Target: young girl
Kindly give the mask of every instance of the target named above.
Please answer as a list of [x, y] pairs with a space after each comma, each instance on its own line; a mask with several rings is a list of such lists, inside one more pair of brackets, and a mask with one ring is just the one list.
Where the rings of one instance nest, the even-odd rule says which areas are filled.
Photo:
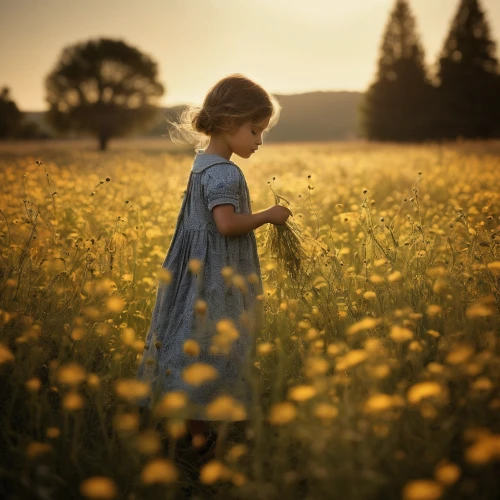
[[[247, 420], [252, 402], [249, 374], [254, 341], [262, 324], [262, 281], [255, 236], [253, 230], [267, 223], [284, 225], [291, 212], [285, 207], [276, 205], [257, 213], [252, 213], [248, 189], [244, 174], [231, 159], [233, 153], [242, 158], [250, 158], [263, 143], [263, 134], [277, 122], [281, 108], [278, 102], [259, 85], [240, 74], [232, 74], [220, 80], [208, 92], [201, 108], [188, 107], [181, 116], [180, 123], [168, 122], [175, 127], [170, 134], [173, 140], [179, 132], [183, 140], [196, 144], [196, 148], [208, 144], [205, 150], [199, 148], [195, 157], [172, 240], [162, 267], [171, 273], [171, 282], [159, 284], [155, 306], [143, 356], [137, 374], [138, 379], [150, 383], [154, 399], [171, 391], [182, 391], [189, 397], [192, 413], [186, 423], [194, 444], [200, 442], [199, 453], [213, 454], [217, 432], [210, 433], [210, 420], [205, 411], [207, 405], [220, 395], [230, 395], [244, 410], [235, 415], [234, 421]], [[152, 407], [152, 397], [140, 403]]]

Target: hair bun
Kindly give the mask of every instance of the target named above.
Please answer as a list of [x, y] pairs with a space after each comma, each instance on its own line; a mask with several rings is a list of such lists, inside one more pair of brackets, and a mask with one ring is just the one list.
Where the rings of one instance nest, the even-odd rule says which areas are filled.
[[195, 120], [195, 127], [197, 131], [209, 135], [214, 131], [214, 127], [212, 122], [205, 108], [202, 108], [199, 112]]

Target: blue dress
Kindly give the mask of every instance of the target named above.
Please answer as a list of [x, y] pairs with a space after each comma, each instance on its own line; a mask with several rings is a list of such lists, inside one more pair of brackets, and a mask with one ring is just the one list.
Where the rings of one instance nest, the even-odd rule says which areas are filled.
[[[137, 379], [151, 384], [151, 396], [139, 401], [139, 405], [153, 407], [153, 401], [170, 391], [184, 391], [189, 397], [190, 419], [213, 420], [205, 412], [205, 406], [218, 396], [228, 394], [244, 406], [248, 418], [252, 402], [250, 378], [252, 359], [255, 352], [255, 340], [263, 323], [263, 293], [262, 279], [254, 231], [237, 236], [223, 236], [218, 232], [212, 213], [213, 207], [220, 204], [233, 204], [236, 213], [251, 214], [250, 196], [244, 174], [236, 164], [220, 156], [199, 150], [195, 157], [172, 239], [162, 267], [171, 272], [171, 283], [159, 282], [150, 328], [146, 338], [146, 346], [137, 373]], [[217, 370], [217, 377], [197, 385], [186, 381], [183, 372], [191, 363], [201, 363], [210, 365]], [[232, 320], [238, 335], [221, 350], [216, 323], [223, 319]], [[198, 354], [184, 352], [184, 342], [189, 339], [195, 340], [200, 349]], [[201, 269], [196, 275], [187, 268], [191, 258], [202, 262]], [[195, 311], [195, 301], [203, 299], [207, 306], [205, 314]], [[239, 281], [222, 274], [222, 269], [231, 266], [234, 275], [240, 275]]]

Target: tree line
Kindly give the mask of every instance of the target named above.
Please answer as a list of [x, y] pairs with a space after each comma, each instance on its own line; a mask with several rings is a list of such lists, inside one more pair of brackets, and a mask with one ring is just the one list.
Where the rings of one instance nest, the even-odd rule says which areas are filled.
[[[425, 65], [424, 51], [416, 30], [416, 23], [407, 0], [395, 0], [382, 39], [376, 75], [361, 99], [358, 111], [358, 126], [361, 136], [369, 140], [405, 142], [452, 140], [459, 138], [500, 138], [500, 77], [495, 43], [491, 37], [488, 22], [478, 0], [460, 0], [442, 49], [431, 73]], [[100, 150], [106, 150], [110, 138], [126, 136], [152, 126], [159, 116], [159, 100], [166, 90], [158, 80], [158, 65], [153, 59], [120, 40], [96, 39], [66, 47], [53, 70], [45, 79], [46, 98], [49, 108], [45, 115], [46, 122], [62, 136], [90, 135], [98, 138]], [[23, 121], [23, 115], [10, 97], [8, 87], [0, 91], [0, 138], [44, 138], [36, 123]]]

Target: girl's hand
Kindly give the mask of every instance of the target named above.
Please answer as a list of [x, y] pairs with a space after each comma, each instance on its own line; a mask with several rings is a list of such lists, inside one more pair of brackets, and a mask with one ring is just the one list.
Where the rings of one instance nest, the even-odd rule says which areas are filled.
[[267, 210], [268, 214], [268, 222], [272, 224], [279, 225], [284, 225], [290, 215], [293, 215], [291, 211], [287, 208], [281, 205], [275, 205]]

